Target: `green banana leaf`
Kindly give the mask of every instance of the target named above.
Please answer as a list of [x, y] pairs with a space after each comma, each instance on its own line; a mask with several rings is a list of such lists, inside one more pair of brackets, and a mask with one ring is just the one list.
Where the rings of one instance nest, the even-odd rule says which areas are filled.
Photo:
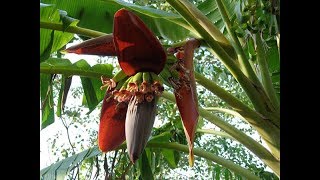
[[53, 75], [40, 73], [40, 91], [41, 111], [41, 119], [42, 117], [41, 124], [41, 129], [43, 129], [45, 128], [54, 122], [54, 107], [53, 100], [52, 83], [52, 76]]
[[[74, 34], [60, 31], [56, 31], [47, 29], [40, 29], [40, 62], [42, 62], [50, 57], [50, 55], [65, 46], [74, 36]], [[52, 22], [63, 22], [65, 29], [69, 26], [75, 26], [78, 22], [78, 20], [68, 17], [66, 12], [62, 11], [60, 11], [54, 6], [56, 5], [50, 5], [40, 4], [40, 19], [41, 21]]]
[[101, 152], [98, 148], [99, 147], [93, 147], [67, 158], [60, 161], [51, 165], [50, 166], [45, 168], [40, 171], [40, 179], [47, 180], [55, 180], [59, 179], [63, 180], [68, 173], [76, 166], [78, 165], [85, 160], [98, 155], [102, 153]]
[[[110, 78], [113, 77], [112, 72], [114, 67], [110, 64], [97, 64], [91, 67], [85, 60], [80, 60], [72, 64], [69, 59], [55, 58], [50, 58], [40, 64], [40, 71], [43, 75], [41, 81], [41, 102], [45, 103], [42, 109], [42, 129], [46, 127], [54, 122], [54, 116], [53, 101], [52, 92], [47, 95], [47, 91], [48, 87], [50, 87], [48, 83], [49, 81], [48, 77], [52, 76], [49, 74], [62, 74], [66, 77], [70, 77], [73, 75], [77, 75], [81, 76], [82, 85], [84, 90], [84, 104], [89, 108], [89, 112], [95, 109], [99, 102], [101, 102], [104, 96], [105, 91], [99, 89], [101, 85], [100, 76], [103, 75]], [[90, 78], [85, 76], [91, 76], [93, 75], [98, 78]], [[61, 106], [61, 102], [58, 100], [59, 107]], [[61, 110], [58, 107], [58, 116]], [[51, 105], [47, 104], [51, 102]], [[45, 101], [45, 99], [49, 99]]]
[[[194, 30], [181, 16], [177, 14], [156, 9], [150, 6], [139, 6], [119, 0], [110, 0], [106, 1], [94, 0], [80, 0], [74, 1], [52, 0], [43, 0], [42, 3], [55, 4], [58, 9], [66, 11], [70, 17], [80, 20], [77, 26], [107, 33], [112, 33], [113, 25], [113, 16], [118, 9], [125, 8], [134, 11], [156, 35], [172, 41], [184, 40], [189, 37], [197, 37], [197, 36]], [[219, 14], [215, 0], [207, 0], [197, 7], [223, 32], [225, 32], [225, 26]], [[236, 2], [234, 1], [226, 1], [226, 8], [231, 18], [235, 15], [234, 10]]]

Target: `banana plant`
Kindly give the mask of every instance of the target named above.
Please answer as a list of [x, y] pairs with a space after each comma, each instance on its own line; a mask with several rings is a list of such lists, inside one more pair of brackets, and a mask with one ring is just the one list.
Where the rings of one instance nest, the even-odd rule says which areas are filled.
[[[185, 0], [166, 0], [170, 7], [170, 13], [152, 8], [140, 6], [116, 0], [108, 1], [79, 1], [73, 6], [68, 6], [68, 2], [45, 0], [48, 5], [41, 4], [41, 9], [48, 8], [59, 8], [68, 12], [68, 16], [62, 11], [57, 11], [40, 21], [41, 33], [45, 38], [40, 45], [41, 67], [41, 99], [43, 106], [43, 129], [53, 121], [51, 74], [80, 75], [83, 84], [98, 84], [93, 78], [101, 78], [102, 83], [101, 90], [91, 86], [93, 94], [87, 89], [84, 93], [91, 111], [102, 99], [102, 105], [98, 138], [99, 149], [104, 152], [112, 151], [120, 147], [125, 140], [131, 161], [135, 163], [147, 145], [157, 111], [157, 102], [160, 96], [176, 103], [178, 108], [189, 147], [189, 164], [193, 165], [194, 160], [193, 156], [194, 152], [193, 146], [197, 123], [200, 116], [223, 130], [228, 136], [244, 145], [259, 158], [280, 178], [280, 143], [279, 86], [279, 54], [278, 50], [280, 31], [278, 26], [279, 10], [277, 3], [271, 4], [264, 0], [250, 1], [235, 1], [207, 0], [197, 6]], [[210, 79], [199, 73], [193, 65], [195, 48], [205, 48], [221, 61], [243, 89], [251, 103], [245, 103]], [[196, 89], [199, 84], [228, 104], [235, 114], [248, 123], [258, 132], [267, 145], [268, 149], [210, 111], [210, 108], [203, 108], [199, 106]], [[70, 53], [83, 54], [93, 54], [101, 56], [117, 56], [119, 64], [122, 70], [115, 75], [111, 75], [107, 66], [91, 67], [82, 61], [72, 64], [68, 61], [57, 58], [47, 57], [71, 40], [73, 33], [92, 38], [63, 51]], [[218, 162], [249, 179], [256, 179], [245, 171], [231, 163], [223, 161]], [[177, 42], [169, 45], [162, 45], [156, 36]], [[173, 88], [173, 94], [163, 91], [166, 86]], [[97, 20], [95, 24], [87, 19], [94, 16]], [[43, 10], [42, 17], [49, 15]], [[80, 7], [88, 7], [84, 12]], [[103, 91], [104, 97], [100, 95]]]

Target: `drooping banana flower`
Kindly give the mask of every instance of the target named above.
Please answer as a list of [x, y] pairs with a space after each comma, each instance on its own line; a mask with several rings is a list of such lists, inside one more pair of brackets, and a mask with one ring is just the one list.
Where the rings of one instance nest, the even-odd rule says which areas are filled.
[[[102, 78], [103, 88], [107, 87], [107, 91], [103, 103], [101, 111], [98, 138], [99, 147], [101, 151], [106, 152], [113, 150], [126, 140], [130, 160], [134, 163], [139, 157], [146, 145], [152, 129], [156, 114], [156, 105], [158, 98], [162, 94], [163, 90], [162, 82], [158, 76], [165, 68], [167, 56], [162, 46], [156, 37], [148, 28], [138, 16], [127, 10], [121, 9], [114, 14], [114, 21], [113, 34], [91, 39], [64, 50], [70, 53], [110, 56], [117, 55], [119, 64], [122, 70], [111, 79]], [[190, 151], [189, 162], [193, 166], [193, 145], [195, 130], [198, 118], [197, 102], [194, 79], [192, 62], [193, 52], [195, 48], [194, 43], [186, 43], [184, 50], [180, 48], [176, 55], [179, 60], [169, 69], [179, 74], [176, 78], [170, 78], [171, 72], [169, 76], [164, 76], [164, 80], [169, 80], [172, 84], [181, 116]], [[183, 51], [185, 55], [182, 56]]]

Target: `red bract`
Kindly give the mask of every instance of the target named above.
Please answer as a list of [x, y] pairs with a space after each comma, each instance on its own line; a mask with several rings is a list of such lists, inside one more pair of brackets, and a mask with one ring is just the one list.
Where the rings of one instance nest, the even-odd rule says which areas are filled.
[[190, 166], [193, 166], [194, 161], [193, 146], [195, 134], [196, 129], [199, 115], [198, 110], [198, 102], [196, 92], [196, 88], [194, 75], [193, 70], [193, 56], [195, 48], [199, 47], [200, 43], [196, 39], [192, 39], [187, 41], [185, 45], [179, 50], [176, 55], [178, 62], [176, 65], [176, 69], [179, 73], [179, 80], [171, 83], [175, 84], [174, 94], [176, 99], [176, 101], [180, 114], [182, 120], [185, 133], [188, 142], [189, 148], [189, 162]]
[[112, 34], [108, 34], [108, 35], [101, 36], [96, 38], [90, 39], [81, 43], [70, 47], [64, 50], [69, 53], [82, 54], [94, 55], [109, 56], [117, 56], [113, 41], [113, 36]]
[[192, 167], [194, 161], [193, 154], [193, 144], [198, 120], [199, 112], [198, 114], [197, 104], [194, 100], [195, 94], [189, 87], [182, 87], [176, 91], [175, 92], [176, 101], [180, 114], [183, 124], [184, 130], [189, 146], [189, 163]]
[[125, 125], [126, 113], [128, 105], [124, 103], [118, 103], [112, 96], [111, 92], [108, 90], [103, 101], [100, 118], [99, 130], [98, 135], [98, 141], [99, 149], [103, 152], [107, 152], [115, 149], [121, 144], [125, 141]]
[[153, 72], [157, 74], [161, 72], [164, 67], [166, 59], [166, 54], [157, 38], [154, 35], [147, 27], [138, 16], [127, 10], [121, 9], [115, 13], [114, 18], [114, 29], [113, 31], [115, 47], [117, 52], [119, 64], [124, 72], [129, 76], [133, 75], [138, 72]]

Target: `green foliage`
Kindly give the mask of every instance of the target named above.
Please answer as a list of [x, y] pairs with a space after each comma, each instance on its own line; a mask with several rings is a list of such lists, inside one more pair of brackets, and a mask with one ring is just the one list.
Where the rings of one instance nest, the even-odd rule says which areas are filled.
[[250, 3], [250, 1], [240, 1], [235, 8], [236, 12], [236, 18], [233, 19], [233, 26], [239, 38], [244, 38], [245, 42], [244, 47], [251, 62], [256, 68], [253, 68], [260, 77], [259, 67], [257, 66], [256, 55], [256, 51], [255, 36], [263, 36], [263, 45], [266, 52], [268, 63], [269, 72], [271, 75], [273, 85], [278, 95], [280, 95], [280, 74], [280, 61], [279, 48], [277, 42], [277, 37], [279, 32], [278, 21], [275, 15], [278, 13], [274, 10], [276, 3], [271, 4], [270, 1], [260, 0], [255, 3]]
[[61, 81], [61, 85], [60, 87], [58, 101], [57, 106], [57, 110], [56, 115], [59, 117], [61, 117], [61, 114], [64, 109], [65, 104], [67, 99], [68, 92], [69, 92], [72, 81], [72, 75], [71, 77], [67, 77], [64, 75], [62, 75]]
[[62, 73], [68, 76], [74, 75], [78, 75], [84, 77], [94, 77], [99, 78], [103, 75], [107, 77], [112, 77], [113, 66], [110, 64], [98, 64], [94, 65], [91, 67], [85, 60], [81, 60], [71, 64], [70, 60], [66, 59], [58, 58], [49, 58], [44, 62], [40, 63], [40, 70], [42, 73], [55, 74], [62, 74]]
[[69, 157], [52, 165], [49, 167], [45, 168], [40, 171], [40, 175], [41, 179], [47, 180], [48, 179], [64, 179], [64, 178], [73, 168], [77, 166], [84, 160], [95, 156], [101, 153], [97, 147], [95, 147], [86, 150], [80, 153]]
[[[84, 77], [80, 77], [81, 79], [82, 84], [84, 92], [84, 99], [83, 104], [89, 107], [90, 113], [97, 106], [99, 102], [101, 102], [104, 96], [104, 91], [100, 90], [101, 82], [99, 79], [93, 78]], [[111, 77], [113, 68], [111, 65], [105, 64], [104, 65], [98, 64], [91, 67], [85, 60], [81, 60], [74, 63], [74, 66], [82, 70], [83, 71], [88, 71], [92, 70], [94, 72], [103, 72], [104, 76]]]
[[43, 129], [48, 126], [54, 122], [54, 111], [52, 86], [51, 81], [52, 83], [52, 75], [44, 74], [40, 74], [40, 92], [41, 96], [40, 97], [42, 114], [41, 129]]
[[[217, 4], [215, 0], [207, 0], [201, 3], [197, 6], [200, 11], [205, 15], [214, 23], [216, 27], [220, 29], [220, 31], [226, 34], [227, 33], [224, 22], [223, 21], [219, 12]], [[235, 17], [235, 11], [234, 11], [236, 4], [237, 6], [237, 1], [225, 1], [225, 3], [226, 9], [228, 14], [231, 19]]]
[[[168, 164], [169, 167], [173, 169], [176, 168], [179, 162], [180, 158], [180, 154], [178, 151], [167, 149], [161, 149], [161, 153]], [[166, 131], [158, 135], [155, 135], [162, 131], [163, 130], [156, 129], [158, 130], [154, 130], [155, 133], [151, 139], [150, 138], [149, 142], [174, 142], [170, 139], [172, 139], [172, 135], [170, 132]], [[163, 127], [166, 125], [162, 126]]]
[[[49, 58], [52, 53], [55, 52], [64, 46], [72, 39], [74, 35], [72, 33], [68, 33], [64, 32], [45, 29], [40, 29], [40, 62], [41, 62]], [[50, 5], [46, 6], [42, 5], [40, 9], [40, 19], [41, 21], [50, 22], [63, 22], [64, 25], [65, 23], [65, 27], [66, 29], [69, 25], [71, 26], [75, 26], [78, 22], [78, 21], [67, 16], [66, 12], [65, 14], [64, 12], [62, 16], [59, 12], [60, 12], [54, 5]]]
[[[91, 66], [85, 60], [81, 60], [74, 63], [71, 63], [68, 59], [54, 58], [49, 58], [40, 64], [40, 67], [43, 72], [50, 73], [58, 73], [63, 71], [65, 76], [80, 75], [84, 75], [81, 78], [84, 93], [83, 100], [83, 104], [89, 108], [90, 112], [94, 110], [98, 104], [103, 99], [104, 95], [104, 91], [100, 90], [101, 83], [100, 79], [84, 77], [87, 76], [94, 76], [99, 77], [103, 75], [107, 77], [112, 77], [113, 66], [109, 64], [98, 64]], [[46, 127], [54, 122], [54, 108], [52, 92], [51, 79], [48, 79], [50, 75], [43, 74], [41, 77], [41, 101], [43, 105], [42, 110], [42, 129]], [[69, 89], [64, 89], [64, 80], [62, 80], [59, 96], [57, 110], [57, 115], [61, 117], [61, 109], [64, 103], [61, 102], [63, 94], [67, 94]], [[83, 72], [79, 74], [76, 73]]]
[[153, 174], [151, 170], [150, 163], [150, 162], [147, 156], [146, 151], [145, 149], [142, 154], [140, 159], [138, 161], [139, 166], [140, 170], [141, 173], [140, 178], [144, 180], [153, 180], [154, 178], [153, 179]]
[[113, 28], [113, 14], [119, 9], [124, 7], [133, 11], [139, 16], [154, 33], [165, 38], [175, 41], [180, 40], [187, 38], [190, 34], [190, 27], [182, 18], [175, 14], [157, 10], [157, 9], [151, 7], [147, 7], [139, 6], [133, 4], [118, 0], [103, 1], [95, 0], [80, 0], [75, 3], [71, 3], [67, 1], [59, 0], [45, 0], [44, 3], [54, 3], [57, 8], [67, 11], [70, 16], [76, 19], [80, 20], [78, 26], [106, 33], [111, 33]]

